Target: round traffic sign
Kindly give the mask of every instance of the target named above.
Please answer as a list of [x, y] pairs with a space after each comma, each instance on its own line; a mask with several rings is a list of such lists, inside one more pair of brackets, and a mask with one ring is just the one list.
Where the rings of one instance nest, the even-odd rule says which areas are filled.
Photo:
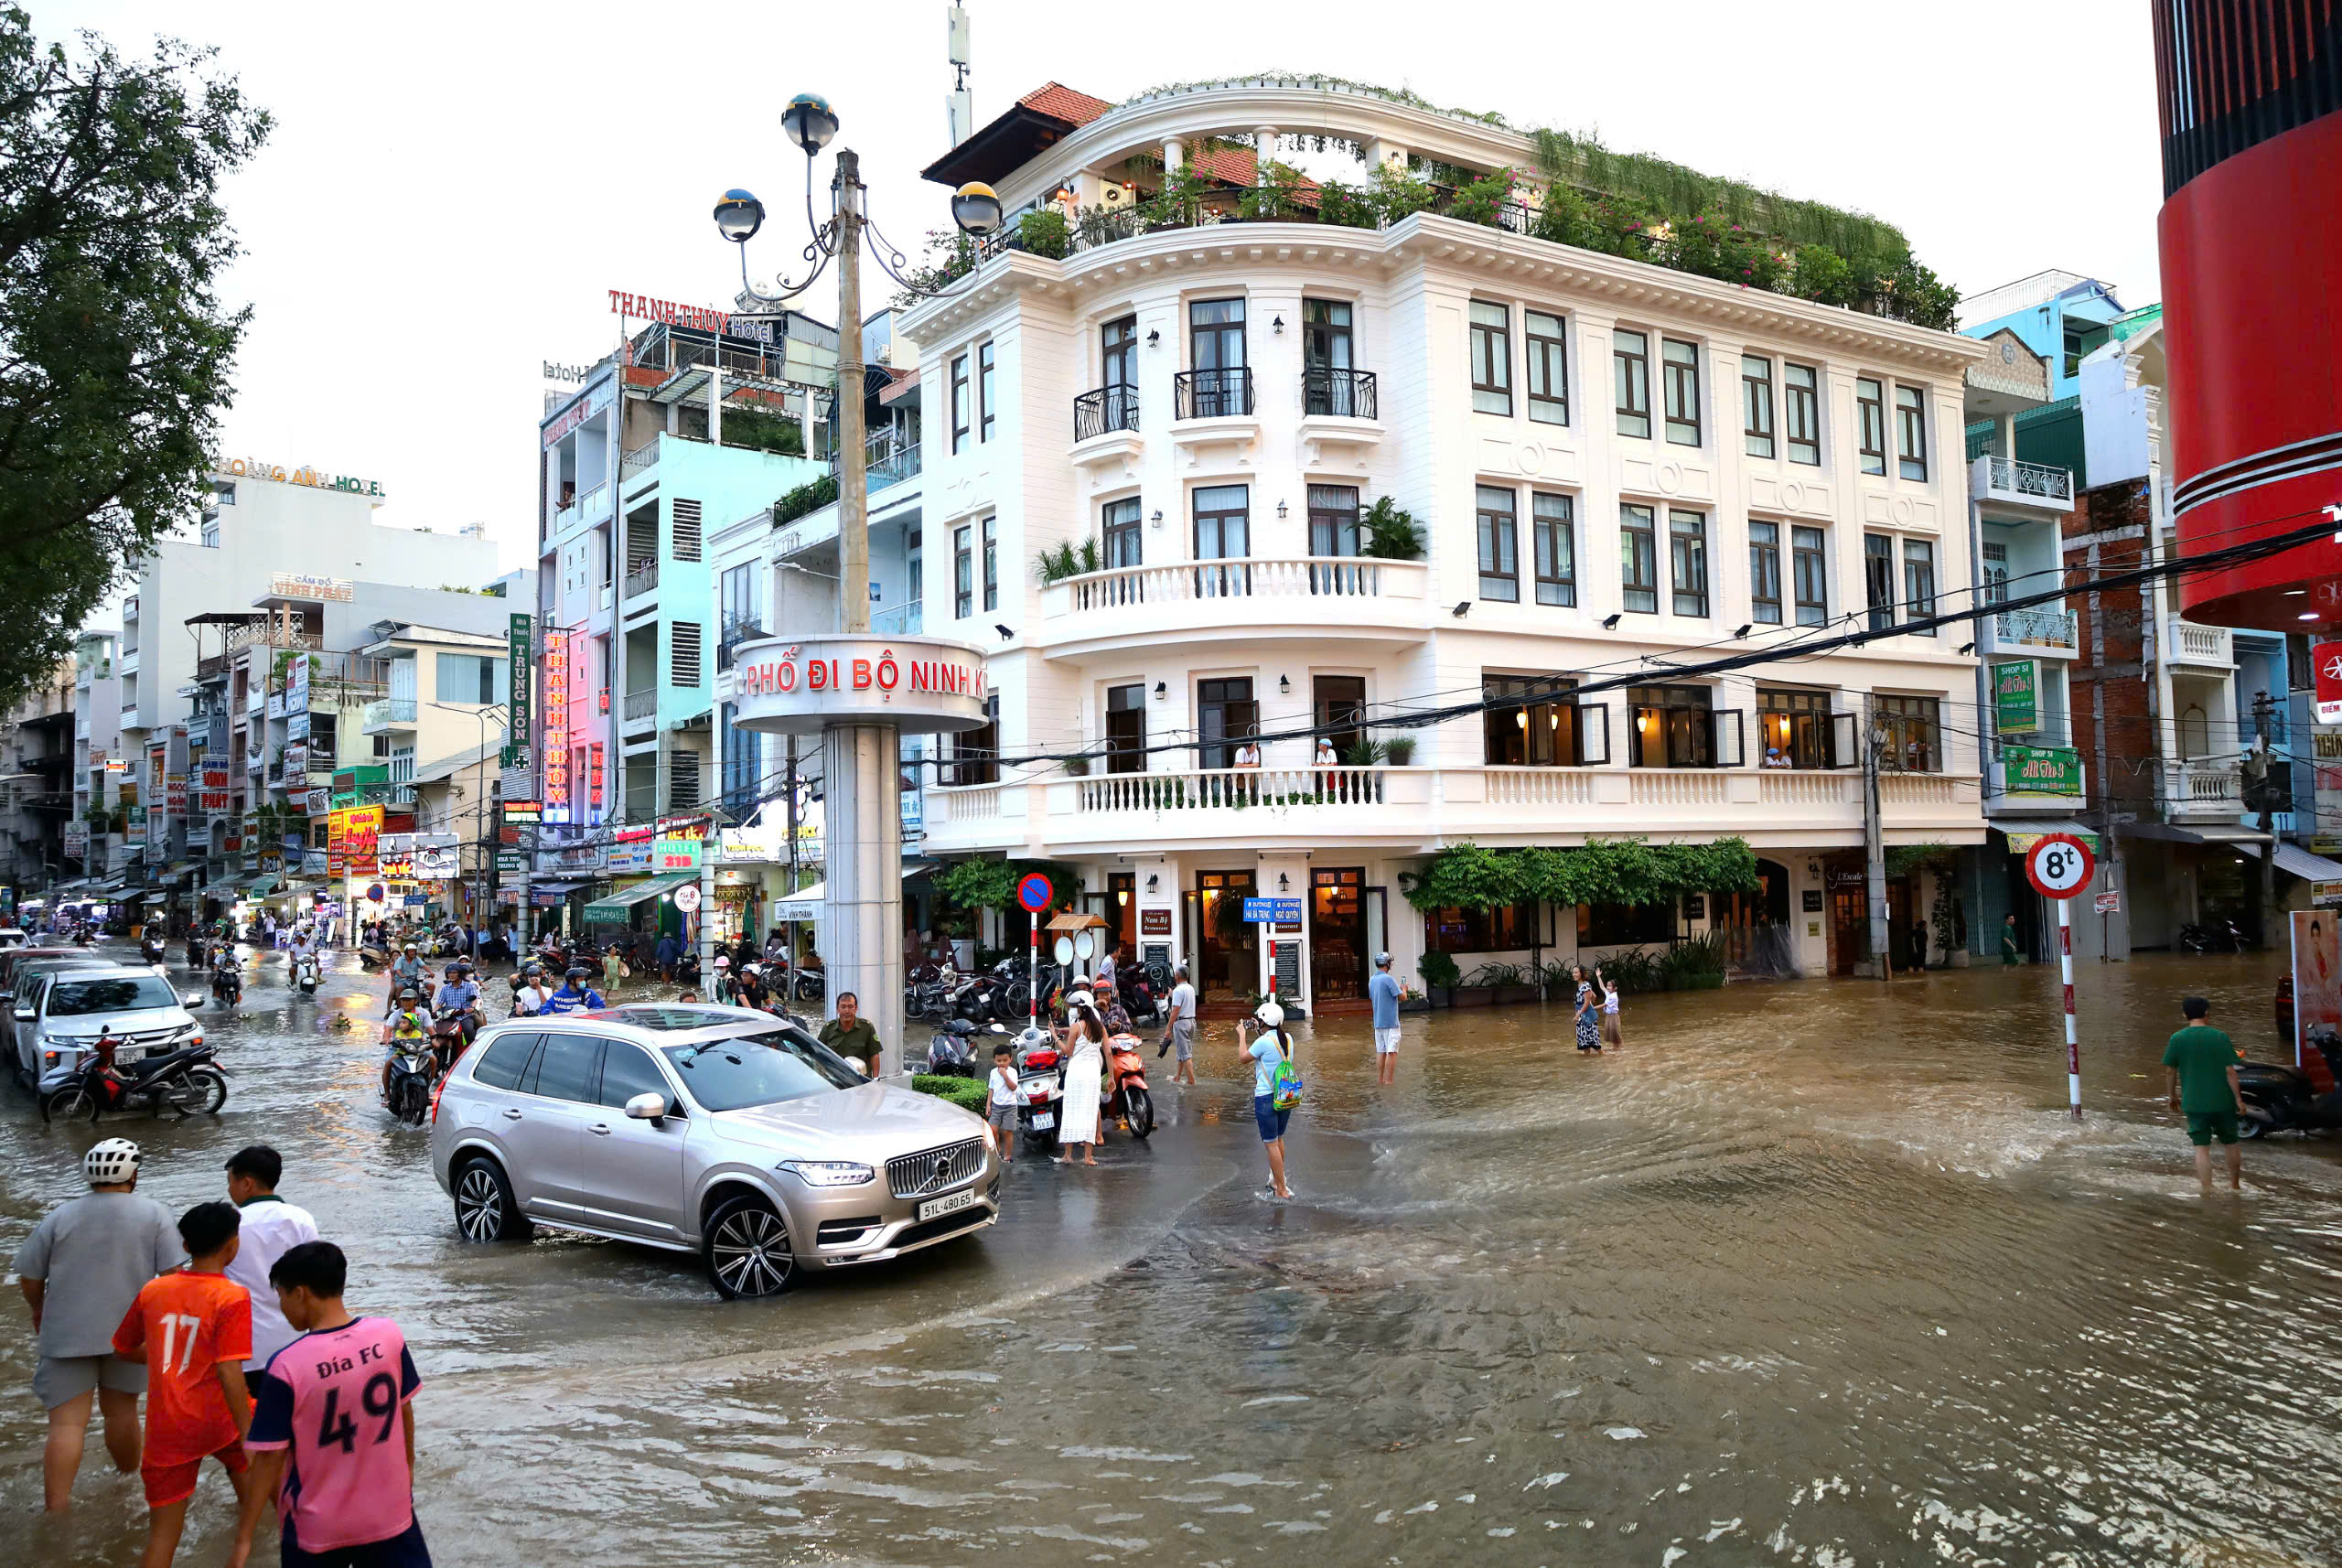
[[1042, 912], [1047, 908], [1053, 897], [1053, 886], [1047, 876], [1038, 873], [1031, 873], [1019, 879], [1016, 891], [1020, 907], [1033, 913]]
[[672, 895], [674, 904], [678, 909], [687, 914], [696, 910], [700, 907], [702, 896], [699, 886], [695, 884], [685, 884], [676, 887]]
[[2068, 900], [2090, 885], [2095, 871], [2094, 856], [2086, 843], [2069, 833], [2045, 834], [2025, 855], [2025, 873], [2036, 890], [2047, 899]]

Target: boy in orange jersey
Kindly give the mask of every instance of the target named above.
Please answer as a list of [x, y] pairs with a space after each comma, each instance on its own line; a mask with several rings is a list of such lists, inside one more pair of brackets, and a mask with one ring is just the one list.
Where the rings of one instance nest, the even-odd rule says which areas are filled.
[[240, 1216], [232, 1204], [211, 1201], [188, 1209], [177, 1225], [189, 1262], [184, 1269], [159, 1276], [145, 1285], [113, 1337], [116, 1355], [148, 1366], [145, 1445], [141, 1472], [151, 1511], [142, 1568], [169, 1568], [181, 1535], [203, 1458], [214, 1455], [225, 1467], [241, 1501], [249, 1464], [242, 1441], [250, 1421], [251, 1403], [242, 1367], [252, 1352], [251, 1299], [245, 1287], [227, 1278], [224, 1272], [238, 1251]]

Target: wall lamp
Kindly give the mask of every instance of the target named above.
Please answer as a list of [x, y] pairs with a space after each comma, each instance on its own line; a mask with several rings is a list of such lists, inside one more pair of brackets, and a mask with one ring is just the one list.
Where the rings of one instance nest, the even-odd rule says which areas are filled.
[[1290, 885], [1288, 874], [1281, 872], [1279, 875], [1278, 888], [1280, 893], [1284, 893], [1289, 891]]
[[1151, 514], [1150, 521], [1152, 526], [1158, 528], [1162, 526], [1164, 520], [1164, 512], [1158, 509]]
[[1166, 682], [1158, 681], [1154, 689], [1154, 697], [1159, 702], [1166, 700], [1167, 688]]
[[1471, 601], [1467, 600], [1457, 603], [1452, 612], [1453, 616], [1459, 618], [1466, 616], [1471, 608]]
[[1160, 336], [1159, 329], [1150, 329], [1146, 338], [1149, 348], [1159, 347]]
[[1977, 646], [1974, 641], [1962, 644], [1957, 650], [1959, 654], [1963, 656], [1973, 653]]
[[1615, 629], [1622, 618], [1622, 613], [1613, 613], [1605, 618], [1601, 624], [1604, 629]]
[[1284, 519], [1287, 515], [1287, 503], [1282, 498], [1277, 504], [1276, 514], [1279, 519]]
[[1146, 883], [1146, 890], [1151, 893], [1156, 891], [1159, 886], [1159, 875], [1149, 873]]
[[1280, 314], [1273, 318], [1273, 332], [1277, 335], [1281, 335], [1284, 329], [1284, 324]]
[[1012, 628], [1004, 624], [995, 623], [995, 629], [1004, 641], [1012, 639], [1015, 634]]
[[1736, 628], [1733, 635], [1735, 639], [1745, 639], [1752, 630], [1753, 623], [1744, 623]]

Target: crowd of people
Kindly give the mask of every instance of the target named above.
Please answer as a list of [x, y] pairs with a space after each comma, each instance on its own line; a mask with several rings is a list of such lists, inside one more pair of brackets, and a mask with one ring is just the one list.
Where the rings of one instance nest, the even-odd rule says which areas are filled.
[[88, 1191], [48, 1212], [19, 1248], [15, 1263], [38, 1345], [33, 1389], [48, 1413], [43, 1468], [44, 1508], [54, 1514], [70, 1509], [94, 1408], [114, 1468], [140, 1475], [149, 1511], [142, 1568], [166, 1568], [174, 1560], [208, 1460], [216, 1461], [237, 1502], [230, 1568], [243, 1568], [265, 1517], [274, 1509], [284, 1568], [427, 1568], [430, 1560], [413, 1506], [416, 1369], [397, 1324], [346, 1306], [347, 1259], [307, 1213], [278, 1194], [284, 1163], [274, 1148], [252, 1144], [228, 1158], [224, 1198], [195, 1204], [176, 1219], [136, 1190], [143, 1154], [129, 1139], [109, 1138], [91, 1147], [82, 1163]]

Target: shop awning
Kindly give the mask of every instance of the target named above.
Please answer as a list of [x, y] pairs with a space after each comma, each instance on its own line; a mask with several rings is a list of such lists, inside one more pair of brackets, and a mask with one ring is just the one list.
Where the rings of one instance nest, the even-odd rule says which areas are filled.
[[121, 891], [124, 886], [124, 882], [120, 878], [106, 880], [91, 886], [87, 891], [91, 897], [109, 897]]
[[2066, 834], [2080, 839], [2096, 855], [2105, 853], [2100, 832], [2070, 819], [2027, 820], [2023, 831], [2004, 829], [2012, 854], [2026, 854], [2043, 836], [2055, 833]]
[[[593, 885], [586, 881], [569, 880], [565, 881], [535, 881], [531, 886], [532, 893], [536, 895], [551, 894], [564, 895]], [[516, 889], [519, 885], [511, 884]]]
[[[2342, 864], [2314, 854], [2294, 843], [2281, 840], [2275, 845], [2275, 865], [2279, 870], [2304, 880], [2318, 881], [2342, 881]], [[2241, 843], [2237, 845], [2245, 854], [2258, 859], [2261, 846], [2256, 843]]]
[[2235, 847], [2261, 843], [2265, 836], [2257, 830], [2236, 825], [2218, 824], [2190, 828], [2157, 822], [2141, 820], [2117, 824], [2116, 831], [2121, 837], [2201, 845], [2220, 844]]
[[[826, 881], [803, 887], [793, 893], [775, 895], [769, 901], [768, 918], [773, 921], [811, 922], [819, 919], [821, 907], [826, 900]], [[901, 874], [902, 880], [907, 882], [933, 869], [931, 865], [904, 867]]]
[[248, 897], [264, 897], [273, 892], [278, 886], [278, 879], [272, 875], [264, 875], [253, 881], [247, 889]]
[[622, 923], [628, 918], [626, 911], [635, 905], [671, 892], [677, 887], [698, 882], [700, 872], [693, 870], [656, 876], [598, 899], [586, 906], [581, 916], [586, 922]]

